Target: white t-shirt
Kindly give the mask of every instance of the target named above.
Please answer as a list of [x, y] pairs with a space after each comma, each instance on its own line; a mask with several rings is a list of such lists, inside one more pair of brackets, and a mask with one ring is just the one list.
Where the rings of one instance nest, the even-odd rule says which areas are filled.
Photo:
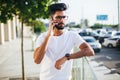
[[[79, 34], [72, 31], [69, 31], [65, 30], [63, 34], [59, 36], [51, 36], [48, 42], [48, 43], [45, 55], [43, 59], [40, 64], [40, 80], [69, 80], [71, 75], [72, 64], [72, 60], [69, 60], [65, 62], [62, 66], [61, 70], [57, 70], [54, 66], [55, 66], [55, 62], [62, 57], [65, 56], [66, 53], [71, 53], [73, 47], [75, 46], [79, 47], [84, 41]], [[36, 47], [40, 46], [43, 41], [45, 37], [47, 32], [43, 33], [42, 33], [38, 38], [36, 42]]]

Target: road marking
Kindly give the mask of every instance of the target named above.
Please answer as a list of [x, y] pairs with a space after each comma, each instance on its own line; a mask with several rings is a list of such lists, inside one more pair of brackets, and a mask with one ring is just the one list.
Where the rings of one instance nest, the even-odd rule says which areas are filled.
[[112, 59], [112, 58], [108, 56], [105, 57], [110, 60]]

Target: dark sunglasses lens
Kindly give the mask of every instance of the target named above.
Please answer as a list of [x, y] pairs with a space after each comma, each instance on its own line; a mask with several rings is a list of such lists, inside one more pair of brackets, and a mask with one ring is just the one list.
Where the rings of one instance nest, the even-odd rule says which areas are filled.
[[63, 16], [58, 16], [58, 19], [61, 19], [62, 17]]
[[55, 18], [59, 19], [66, 18], [66, 16], [58, 16]]
[[66, 16], [62, 16], [62, 18], [66, 18]]

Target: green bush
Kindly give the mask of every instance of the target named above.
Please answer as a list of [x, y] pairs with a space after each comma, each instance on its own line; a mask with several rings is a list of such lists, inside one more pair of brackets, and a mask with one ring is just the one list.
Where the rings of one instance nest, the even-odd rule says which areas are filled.
[[36, 33], [40, 33], [46, 31], [46, 28], [43, 22], [39, 21], [35, 21], [34, 24], [34, 32]]

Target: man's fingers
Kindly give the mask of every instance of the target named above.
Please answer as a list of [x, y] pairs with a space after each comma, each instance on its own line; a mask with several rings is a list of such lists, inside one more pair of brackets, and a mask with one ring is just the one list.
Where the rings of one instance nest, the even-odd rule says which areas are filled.
[[56, 69], [60, 70], [61, 68], [60, 64], [59, 66], [55, 66]]
[[61, 69], [61, 65], [55, 64], [55, 68], [59, 70]]

